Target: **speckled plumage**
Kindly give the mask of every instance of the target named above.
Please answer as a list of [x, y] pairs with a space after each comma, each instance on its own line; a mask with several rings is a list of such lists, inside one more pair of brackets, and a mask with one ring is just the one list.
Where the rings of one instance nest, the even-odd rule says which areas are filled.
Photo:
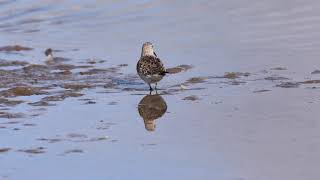
[[165, 74], [165, 69], [160, 59], [156, 57], [150, 56], [144, 56], [138, 61], [137, 66], [137, 72], [142, 75], [144, 76], [148, 76], [157, 75], [164, 76]]
[[142, 50], [141, 57], [137, 64], [137, 72], [141, 79], [145, 81], [149, 86], [152, 91], [151, 84], [156, 84], [165, 76], [166, 72], [165, 68], [163, 64], [159, 58], [156, 55], [154, 51], [153, 46], [151, 43], [147, 42], [148, 43], [144, 43]]

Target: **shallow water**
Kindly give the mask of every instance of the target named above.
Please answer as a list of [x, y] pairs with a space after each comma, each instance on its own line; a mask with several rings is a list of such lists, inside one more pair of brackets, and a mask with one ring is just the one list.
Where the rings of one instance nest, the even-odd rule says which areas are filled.
[[[0, 2], [0, 47], [0, 69], [0, 179], [170, 179], [283, 180], [317, 179], [320, 175], [318, 170], [320, 142], [318, 113], [319, 99], [319, 70], [320, 14], [320, 2], [313, 0], [302, 1], [284, 0], [280, 2], [275, 0], [209, 1], [65, 1], [4, 1]], [[154, 43], [158, 54], [167, 66], [176, 72], [163, 79], [159, 85], [158, 95], [149, 96], [148, 88], [136, 75], [135, 66], [140, 54], [141, 46], [146, 40]], [[45, 64], [45, 48], [55, 49], [54, 55], [70, 59], [56, 64]]]

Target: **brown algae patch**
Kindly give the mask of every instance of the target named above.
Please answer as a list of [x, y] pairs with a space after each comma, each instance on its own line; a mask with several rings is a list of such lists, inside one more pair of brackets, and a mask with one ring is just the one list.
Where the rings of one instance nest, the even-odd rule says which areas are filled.
[[246, 77], [250, 76], [250, 73], [248, 72], [226, 72], [223, 76], [219, 76], [215, 78], [221, 78], [232, 79], [236, 79], [242, 77]]
[[121, 90], [123, 91], [130, 91], [128, 92], [135, 91], [145, 91], [145, 89], [135, 88], [130, 87], [126, 87]]
[[21, 118], [25, 117], [25, 114], [21, 113], [14, 113], [4, 112], [0, 111], [0, 118], [14, 119], [15, 118]]
[[14, 106], [22, 103], [25, 101], [19, 100], [9, 100], [5, 98], [0, 98], [0, 105], [10, 106]]
[[188, 84], [194, 84], [203, 83], [207, 81], [208, 78], [209, 80], [209, 77], [194, 77], [189, 79], [185, 82]]
[[92, 142], [101, 141], [108, 140], [109, 138], [108, 136], [96, 137], [89, 138], [88, 136], [84, 134], [72, 133], [70, 134], [69, 134], [66, 136], [70, 139], [66, 139], [73, 142]]
[[95, 64], [99, 63], [99, 64], [107, 62], [105, 61], [107, 60], [92, 59], [94, 58], [86, 60], [86, 62], [84, 63], [91, 64]]
[[57, 64], [59, 65], [55, 65], [54, 68], [54, 69], [61, 70], [69, 70], [69, 71], [76, 68], [78, 66], [67, 64]]
[[61, 75], [66, 76], [72, 75], [72, 72], [69, 70], [63, 70], [61, 71], [52, 73], [55, 74], [57, 76]]
[[227, 84], [234, 85], [239, 85], [246, 84], [246, 82], [244, 81], [238, 81], [234, 80], [230, 82], [227, 82]]
[[84, 134], [72, 133], [71, 133], [66, 136], [69, 138], [88, 138], [88, 136]]
[[18, 152], [22, 152], [30, 154], [41, 154], [46, 152], [45, 149], [47, 148], [42, 147], [38, 147], [36, 148], [26, 149], [22, 149], [18, 150]]
[[109, 102], [108, 105], [117, 105], [118, 103], [119, 102], [111, 101], [113, 102]]
[[42, 100], [40, 101], [29, 103], [28, 104], [28, 105], [35, 106], [54, 106], [57, 104], [53, 104]]
[[36, 126], [36, 124], [32, 123], [26, 123], [22, 125], [24, 126], [31, 127]]
[[102, 86], [107, 89], [111, 89], [116, 88], [117, 84], [113, 82], [109, 82], [104, 85]]
[[0, 60], [0, 67], [13, 66], [24, 66], [30, 63], [23, 61], [14, 61]]
[[35, 140], [46, 142], [49, 143], [55, 143], [64, 141], [77, 142], [75, 143], [88, 142], [94, 142], [108, 140], [109, 138], [108, 136], [94, 137], [89, 138], [88, 136], [84, 134], [74, 133], [69, 133], [71, 134], [67, 134], [65, 138], [39, 138]]
[[[80, 90], [102, 86], [107, 83], [105, 88], [116, 89], [122, 82], [126, 82], [130, 75], [123, 77], [119, 77], [120, 73], [117, 72], [123, 67], [129, 66], [126, 64], [121, 64], [115, 67], [103, 68], [94, 68], [94, 66], [83, 64], [83, 66], [79, 66], [70, 64], [59, 63], [51, 65], [31, 64], [24, 61], [8, 61], [0, 59], [0, 66], [20, 66], [11, 70], [3, 69], [0, 70], [0, 107], [9, 108], [0, 110], [0, 118], [16, 118], [27, 117], [21, 113], [11, 113], [10, 110], [11, 106], [15, 106], [25, 102], [26, 101], [12, 100], [11, 97], [42, 95], [47, 95], [41, 99], [34, 102], [28, 102], [29, 107], [34, 106], [49, 106], [56, 105], [51, 103], [53, 101], [62, 101], [70, 97], [79, 97], [85, 95], [79, 92]], [[14, 49], [18, 50], [20, 47], [7, 47], [2, 49], [10, 51]], [[89, 69], [81, 69], [74, 73], [70, 71], [76, 68], [91, 68]], [[94, 101], [87, 101], [86, 104], [94, 104]], [[124, 86], [128, 86], [126, 83]], [[61, 90], [62, 87], [65, 90]], [[85, 71], [81, 73], [80, 71]]]
[[3, 124], [9, 124], [7, 125], [12, 124], [18, 124], [22, 122], [18, 121], [7, 121], [9, 122], [0, 123]]
[[273, 81], [284, 80], [288, 80], [290, 79], [285, 77], [279, 76], [270, 76], [263, 79]]
[[30, 73], [41, 72], [45, 71], [47, 72], [49, 71], [49, 67], [44, 65], [32, 64], [29, 65], [24, 67], [23, 66], [23, 71], [26, 73]]
[[201, 99], [198, 97], [199, 96], [194, 95], [189, 95], [191, 96], [184, 97], [183, 100], [196, 101]]
[[69, 149], [71, 150], [67, 150], [63, 153], [65, 154], [78, 153], [83, 153], [85, 152], [81, 149]]
[[167, 68], [166, 71], [170, 74], [174, 74], [186, 71], [193, 68], [193, 66], [189, 65], [181, 65], [171, 68]]
[[88, 59], [86, 63], [89, 64], [96, 64], [97, 62], [97, 61], [93, 59], [89, 59], [89, 61]]
[[302, 84], [316, 84], [320, 83], [320, 80], [306, 80], [308, 81], [299, 82]]
[[129, 65], [127, 64], [119, 64], [118, 67], [127, 67]]
[[261, 90], [256, 90], [252, 92], [255, 93], [260, 93], [272, 91], [267, 89], [263, 89]]
[[276, 87], [287, 88], [298, 88], [300, 84], [301, 83], [293, 82], [283, 82], [281, 83], [276, 85]]
[[85, 95], [81, 93], [78, 93], [70, 91], [65, 91], [67, 92], [64, 92], [61, 94], [50, 96], [49, 96], [42, 98], [41, 102], [42, 101], [46, 101], [44, 102], [51, 101], [61, 101], [69, 97], [79, 97]]
[[311, 74], [320, 74], [320, 70], [313, 70], [315, 71], [311, 72]]
[[81, 72], [78, 74], [83, 75], [93, 75], [98, 74], [113, 73], [117, 73], [119, 70], [119, 68], [111, 67], [110, 68], [102, 69], [93, 68], [95, 69], [90, 69], [87, 71]]
[[36, 140], [41, 141], [45, 141], [49, 143], [54, 143], [63, 141], [63, 139], [55, 138], [39, 138]]
[[92, 104], [96, 104], [96, 102], [94, 101], [88, 101], [84, 103], [85, 105]]
[[98, 126], [95, 128], [98, 130], [105, 130], [110, 128], [112, 126], [117, 124], [109, 122], [105, 122], [102, 120], [100, 120], [100, 122]]
[[64, 83], [63, 88], [68, 89], [77, 90], [81, 90], [87, 88], [91, 88], [95, 86], [92, 85], [87, 83], [83, 84], [78, 83], [80, 84], [72, 84], [68, 83], [70, 84], [65, 84]]
[[287, 70], [287, 68], [283, 67], [273, 67], [275, 68], [270, 68], [270, 70]]
[[18, 45], [14, 45], [12, 46], [6, 46], [0, 47], [0, 51], [10, 52], [15, 51], [28, 51], [34, 49], [32, 48]]
[[0, 148], [0, 153], [5, 153], [11, 150], [11, 148]]
[[36, 87], [15, 87], [7, 90], [1, 91], [0, 92], [0, 96], [9, 97], [24, 96], [39, 95], [48, 94], [48, 92], [42, 90], [42, 88]]
[[110, 138], [107, 136], [104, 136], [100, 137], [95, 137], [91, 138], [88, 140], [86, 141], [90, 142], [103, 141], [107, 140]]

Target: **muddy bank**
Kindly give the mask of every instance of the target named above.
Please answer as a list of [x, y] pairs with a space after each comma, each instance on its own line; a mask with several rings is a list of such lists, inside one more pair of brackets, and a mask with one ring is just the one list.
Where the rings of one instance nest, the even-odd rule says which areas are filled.
[[[44, 96], [40, 100], [26, 103], [31, 107], [42, 107], [57, 106], [54, 102], [63, 101], [68, 98], [78, 98], [86, 95], [82, 92], [85, 90], [100, 88], [105, 88], [105, 93], [124, 92], [146, 92], [145, 85], [136, 74], [124, 74], [122, 68], [128, 66], [128, 64], [122, 64], [112, 67], [101, 68], [99, 64], [106, 62], [101, 60], [91, 60], [86, 63], [91, 65], [80, 65], [68, 64], [64, 62], [53, 64], [32, 64], [22, 61], [2, 62], [2, 66], [15, 66], [18, 68], [11, 70], [0, 70], [0, 80], [1, 88], [5, 89], [0, 92], [0, 104], [8, 110], [12, 107], [25, 103], [21, 100], [11, 100], [8, 98], [15, 98], [21, 96]], [[186, 91], [199, 91], [206, 89], [206, 85], [211, 84], [217, 84], [217, 86], [236, 85], [245, 85], [253, 80], [258, 81], [266, 80], [274, 82], [274, 87], [289, 88], [296, 88], [303, 84], [317, 84], [319, 80], [309, 80], [301, 82], [289, 82], [290, 78], [284, 77], [282, 75], [274, 74], [272, 76], [262, 73], [257, 73], [253, 74], [248, 72], [227, 72], [222, 75], [200, 76], [190, 77], [178, 84], [170, 85], [168, 89], [162, 89], [161, 94], [169, 95], [182, 93]], [[183, 73], [195, 67], [192, 65], [180, 65], [172, 68], [168, 68], [168, 78], [178, 73]], [[14, 113], [3, 111], [0, 118], [20, 118], [26, 116], [19, 113]], [[191, 101], [202, 101], [197, 95], [190, 95], [181, 99]], [[93, 105], [98, 102], [92, 100], [88, 100], [81, 105]], [[283, 68], [274, 68], [271, 70], [283, 71], [288, 70]], [[259, 93], [269, 91], [267, 90], [258, 90], [253, 93]], [[109, 102], [109, 105], [117, 105], [119, 102]], [[263, 78], [256, 78], [256, 76], [267, 76]]]
[[15, 45], [11, 46], [6, 46], [0, 47], [0, 52], [2, 51], [7, 52], [22, 51], [29, 51], [33, 49], [33, 48], [22, 46], [18, 45]]

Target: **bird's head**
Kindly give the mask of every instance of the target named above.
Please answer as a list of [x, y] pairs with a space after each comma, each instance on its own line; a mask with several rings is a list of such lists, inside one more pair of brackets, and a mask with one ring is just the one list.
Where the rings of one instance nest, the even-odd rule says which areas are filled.
[[45, 50], [45, 55], [47, 56], [51, 55], [52, 57], [52, 50], [53, 49], [49, 48]]
[[157, 56], [154, 49], [154, 45], [150, 42], [145, 42], [142, 47], [142, 50], [141, 57], [144, 56], [153, 56], [157, 57]]

